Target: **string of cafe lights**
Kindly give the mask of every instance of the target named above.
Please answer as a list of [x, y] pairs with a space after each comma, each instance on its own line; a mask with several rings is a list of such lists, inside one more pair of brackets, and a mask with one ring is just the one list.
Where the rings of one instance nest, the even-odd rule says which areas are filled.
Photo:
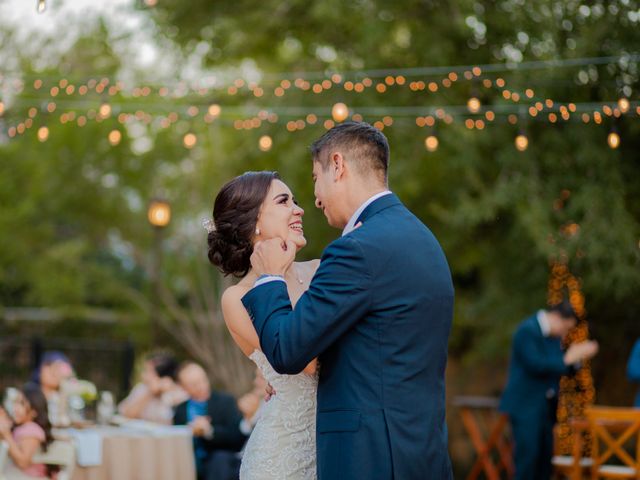
[[[336, 73], [313, 85], [301, 77], [293, 81], [284, 78], [273, 92], [274, 97], [282, 96], [286, 90], [293, 87], [318, 94], [328, 90], [334, 85], [357, 94], [373, 88], [379, 95], [389, 91], [394, 87], [405, 87], [414, 92], [426, 91], [432, 94], [451, 87], [461, 79], [472, 81], [471, 95], [466, 105], [415, 107], [349, 107], [343, 102], [334, 103], [329, 117], [327, 108], [310, 107], [262, 107], [257, 114], [233, 120], [233, 127], [238, 130], [250, 130], [262, 126], [263, 122], [284, 123], [284, 118], [296, 118], [285, 122], [287, 130], [293, 132], [315, 124], [324, 118], [323, 125], [327, 129], [350, 117], [357, 121], [379, 117], [373, 124], [381, 130], [413, 115], [417, 127], [429, 127], [433, 130], [425, 139], [425, 147], [430, 152], [438, 149], [439, 141], [434, 129], [437, 122], [451, 124], [456, 119], [464, 120], [466, 128], [482, 130], [492, 122], [505, 119], [509, 124], [525, 124], [530, 121], [566, 122], [576, 120], [571, 114], [581, 114], [579, 121], [601, 124], [605, 115], [617, 120], [633, 111], [640, 116], [640, 106], [625, 96], [625, 89], [617, 102], [587, 103], [561, 103], [548, 98], [538, 97], [531, 86], [520, 90], [508, 88], [506, 80], [502, 77], [490, 78], [483, 74], [483, 69], [494, 72], [506, 68], [502, 65], [442, 67], [427, 67], [415, 69], [397, 69], [395, 73], [441, 74], [448, 71], [438, 82], [421, 80], [408, 82], [404, 75], [390, 75], [390, 70], [363, 71], [358, 73], [362, 81], [353, 82]], [[20, 135], [33, 126], [33, 119], [39, 111], [51, 114], [59, 107], [66, 106], [72, 110], [60, 115], [61, 124], [77, 119], [78, 126], [84, 126], [88, 120], [100, 121], [110, 117], [112, 110], [120, 113], [117, 120], [123, 124], [132, 118], [149, 123], [158, 117], [161, 128], [167, 128], [180, 119], [194, 122], [204, 110], [203, 120], [208, 124], [223, 117], [231, 118], [239, 116], [241, 108], [223, 107], [216, 103], [193, 102], [179, 110], [175, 108], [164, 116], [149, 114], [149, 107], [167, 111], [166, 97], [181, 101], [190, 91], [183, 85], [173, 92], [165, 85], [155, 90], [163, 102], [146, 102], [139, 105], [121, 104], [108, 98], [127, 93], [122, 82], [103, 77], [99, 80], [90, 78], [86, 84], [76, 85], [63, 78], [48, 89], [49, 99], [34, 98], [35, 104], [28, 107], [29, 117], [6, 130], [10, 138]], [[602, 57], [549, 62], [527, 62], [522, 68], [533, 69], [552, 65], [570, 66], [590, 64], [603, 64], [623, 58], [628, 62], [640, 60], [640, 55], [628, 55], [624, 57]], [[262, 87], [237, 78], [225, 93], [234, 96], [244, 86], [256, 97], [262, 97], [265, 93]], [[487, 90], [497, 89], [503, 99], [511, 104], [483, 105], [479, 97], [478, 86]], [[151, 96], [155, 89], [148, 86], [135, 87], [127, 92], [134, 98]], [[527, 150], [529, 142], [525, 130], [521, 129], [513, 142], [519, 151]], [[613, 127], [607, 138], [610, 148], [617, 148], [620, 144], [620, 135]], [[191, 149], [197, 142], [197, 134], [190, 132], [184, 135], [184, 145]], [[92, 92], [100, 96], [100, 105], [97, 109], [85, 107]], [[263, 136], [259, 144], [261, 149], [268, 150], [274, 142], [269, 136]], [[33, 83], [34, 92], [41, 92], [45, 90], [44, 79], [36, 78]], [[44, 124], [39, 130], [42, 141], [48, 139], [48, 128]], [[62, 100], [56, 97], [63, 95], [81, 97], [83, 101]], [[201, 88], [192, 92], [203, 98], [210, 90]], [[367, 76], [385, 75], [377, 84]], [[122, 134], [111, 131], [110, 138], [122, 139]], [[15, 87], [20, 92], [24, 86], [19, 80]], [[6, 109], [0, 99], [0, 117]], [[123, 107], [135, 110], [135, 115], [123, 111]], [[75, 110], [87, 109], [86, 114], [77, 114]]]
[[[456, 118], [464, 119], [465, 128], [482, 130], [499, 118], [514, 125], [531, 121], [565, 122], [602, 123], [607, 116], [615, 120], [634, 110], [640, 117], [640, 104], [622, 98], [619, 101], [602, 104], [587, 103], [583, 104], [553, 105], [549, 102], [546, 106], [548, 113], [547, 118], [534, 113], [532, 119], [524, 117], [526, 109], [515, 106], [505, 105], [479, 109], [471, 102], [471, 106], [411, 107], [363, 108], [356, 112], [352, 111], [343, 103], [334, 103], [329, 117], [324, 109], [318, 109], [316, 113], [308, 113], [305, 117], [286, 121], [286, 131], [293, 132], [321, 122], [326, 130], [349, 118], [361, 122], [366, 114], [370, 118], [376, 115], [384, 115], [372, 124], [382, 130], [400, 121], [405, 125], [413, 118], [417, 127], [431, 127], [432, 131], [425, 137], [425, 148], [430, 152], [437, 150], [439, 143], [435, 128], [437, 122], [452, 124]], [[150, 125], [155, 119], [161, 128], [168, 128], [182, 118], [192, 121], [201, 113], [198, 107], [190, 106], [182, 116], [174, 111], [164, 115], [153, 115], [141, 109], [131, 113], [120, 112], [116, 117], [118, 122], [123, 125], [130, 121], [139, 121]], [[256, 115], [246, 118], [226, 119], [237, 130], [250, 130], [259, 128], [266, 123], [284, 123], [281, 117], [296, 117], [303, 108], [295, 108], [287, 110], [273, 108], [260, 110]], [[83, 127], [90, 121], [102, 122], [110, 118], [118, 106], [103, 102], [96, 109], [92, 108], [83, 113], [77, 113], [75, 109], [60, 114], [59, 119], [62, 124], [76, 122], [78, 127]], [[40, 109], [31, 106], [28, 111], [27, 118], [6, 130], [8, 137], [12, 138], [22, 135], [33, 126]], [[210, 104], [202, 118], [207, 123], [219, 121], [223, 108], [217, 104]], [[522, 152], [528, 148], [529, 140], [523, 127], [514, 140], [517, 149]], [[612, 129], [607, 136], [607, 143], [612, 148], [618, 148], [621, 140], [618, 132]], [[184, 135], [183, 142], [187, 148], [194, 148], [199, 137], [191, 131]], [[116, 128], [109, 132], [110, 143], [115, 146], [122, 140], [122, 133]], [[262, 136], [259, 145], [261, 149], [267, 151], [274, 144], [270, 136]], [[48, 125], [41, 125], [38, 130], [38, 139], [45, 142], [49, 137]], [[45, 108], [46, 115], [52, 115], [58, 108], [58, 104], [49, 101]], [[413, 117], [418, 111], [427, 115]], [[228, 116], [237, 116], [239, 108]], [[539, 105], [532, 111], [537, 112], [543, 108]], [[4, 111], [0, 106], [0, 117]], [[392, 111], [394, 115], [383, 114]]]

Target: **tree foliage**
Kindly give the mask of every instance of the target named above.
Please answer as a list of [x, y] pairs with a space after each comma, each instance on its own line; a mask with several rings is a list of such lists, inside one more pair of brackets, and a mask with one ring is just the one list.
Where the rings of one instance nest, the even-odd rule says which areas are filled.
[[[636, 293], [640, 285], [640, 119], [633, 109], [614, 123], [623, 141], [616, 151], [607, 147], [606, 136], [615, 121], [605, 115], [603, 124], [583, 123], [577, 113], [567, 122], [549, 123], [546, 111], [534, 118], [527, 113], [529, 104], [549, 98], [558, 104], [600, 104], [626, 96], [637, 103], [639, 86], [637, 56], [640, 37], [638, 1], [461, 1], [410, 0], [390, 2], [301, 1], [225, 2], [164, 0], [147, 10], [159, 45], [172, 44], [183, 55], [173, 72], [175, 82], [185, 79], [193, 61], [202, 75], [219, 77], [225, 86], [202, 95], [134, 98], [122, 92], [111, 99], [115, 109], [110, 119], [80, 127], [74, 122], [59, 124], [60, 110], [42, 118], [51, 129], [47, 143], [37, 142], [34, 129], [0, 145], [0, 301], [7, 305], [46, 305], [87, 304], [137, 311], [139, 305], [128, 292], [149, 293], [147, 270], [153, 239], [145, 217], [147, 202], [160, 193], [172, 203], [173, 221], [167, 231], [164, 282], [180, 298], [188, 298], [194, 258], [205, 263], [205, 237], [199, 221], [210, 213], [215, 192], [227, 179], [246, 170], [278, 169], [306, 209], [307, 258], [319, 256], [324, 246], [337, 235], [314, 208], [307, 145], [324, 132], [322, 122], [335, 102], [343, 101], [370, 122], [379, 121], [387, 111], [395, 120], [385, 131], [392, 148], [390, 187], [439, 237], [450, 261], [458, 294], [451, 352], [473, 359], [505, 355], [511, 325], [545, 302], [550, 261], [568, 261], [571, 271], [580, 277], [594, 330], [605, 342], [604, 356], [620, 363], [634, 335], [639, 335], [635, 314], [640, 308]], [[426, 133], [403, 108], [421, 108], [426, 116], [437, 106], [465, 106], [470, 95], [477, 95], [487, 109], [513, 109], [514, 102], [503, 97], [500, 89], [483, 87], [479, 81], [459, 81], [434, 93], [390, 85], [383, 95], [371, 88], [360, 94], [335, 86], [318, 94], [292, 89], [280, 98], [271, 93], [280, 80], [338, 72], [354, 82], [365, 78], [364, 70], [488, 64], [507, 64], [508, 70], [485, 74], [494, 82], [501, 75], [513, 91], [535, 90], [535, 99], [521, 99], [517, 126], [501, 115], [481, 130], [465, 128], [465, 108], [455, 110], [453, 124], [437, 123], [440, 148], [431, 154], [423, 148]], [[64, 55], [64, 76], [79, 81], [121, 74], [123, 61], [113, 49], [104, 24], [81, 39]], [[37, 76], [58, 79], [60, 71], [37, 71], [27, 57], [21, 62], [26, 88], [6, 106], [4, 129], [24, 118], [29, 107], [45, 100], [29, 86]], [[160, 128], [157, 121], [118, 124], [116, 114], [143, 110], [159, 117], [176, 110], [182, 117], [169, 128]], [[232, 121], [256, 115], [262, 108], [278, 112], [281, 121], [250, 130], [234, 130]], [[610, 56], [616, 59], [579, 66], [547, 66], [534, 69], [517, 69], [523, 62]], [[225, 93], [228, 79], [255, 76], [266, 91], [259, 99], [243, 88], [236, 96]], [[321, 121], [291, 133], [284, 128], [285, 122], [301, 118], [315, 112]], [[201, 121], [201, 113], [213, 102], [221, 104], [224, 114], [212, 124]], [[518, 153], [512, 141], [521, 129], [529, 135], [529, 149]], [[267, 153], [257, 149], [258, 138], [266, 133], [273, 137], [274, 147]], [[407, 75], [407, 81], [441, 82], [443, 74]], [[192, 151], [182, 147], [182, 136], [192, 130], [199, 138]], [[85, 98], [76, 115], [101, 104], [102, 96]], [[123, 141], [114, 148], [106, 139], [112, 128], [124, 131]], [[199, 106], [200, 116], [191, 118], [184, 112], [190, 106]]]

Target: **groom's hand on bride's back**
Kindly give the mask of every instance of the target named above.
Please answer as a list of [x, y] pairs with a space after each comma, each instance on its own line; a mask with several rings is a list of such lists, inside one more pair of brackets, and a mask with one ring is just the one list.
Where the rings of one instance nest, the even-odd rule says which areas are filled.
[[291, 241], [278, 238], [274, 238], [255, 243], [253, 254], [251, 256], [251, 262], [253, 270], [258, 276], [263, 275], [278, 275], [283, 276], [295, 259], [296, 251], [296, 245]]

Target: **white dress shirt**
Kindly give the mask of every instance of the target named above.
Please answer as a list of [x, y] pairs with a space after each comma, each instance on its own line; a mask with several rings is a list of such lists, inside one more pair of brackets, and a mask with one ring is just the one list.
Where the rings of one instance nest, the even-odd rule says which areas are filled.
[[355, 229], [356, 222], [359, 217], [368, 206], [376, 200], [384, 196], [391, 194], [392, 192], [388, 190], [384, 191], [374, 195], [364, 202], [354, 213], [349, 220], [346, 226], [344, 227], [342, 235], [343, 236], [349, 233]]
[[550, 335], [550, 325], [545, 311], [540, 309], [537, 313], [537, 319], [544, 337], [549, 337]]

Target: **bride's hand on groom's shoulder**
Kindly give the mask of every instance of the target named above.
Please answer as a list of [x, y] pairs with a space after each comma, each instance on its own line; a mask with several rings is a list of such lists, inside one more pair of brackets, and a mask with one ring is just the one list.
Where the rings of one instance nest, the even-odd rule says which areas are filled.
[[284, 276], [286, 272], [293, 262], [296, 254], [296, 247], [294, 243], [289, 240], [283, 240], [279, 238], [274, 238], [255, 243], [253, 254], [251, 256], [251, 262], [253, 270], [258, 276], [263, 275], [277, 275]]

